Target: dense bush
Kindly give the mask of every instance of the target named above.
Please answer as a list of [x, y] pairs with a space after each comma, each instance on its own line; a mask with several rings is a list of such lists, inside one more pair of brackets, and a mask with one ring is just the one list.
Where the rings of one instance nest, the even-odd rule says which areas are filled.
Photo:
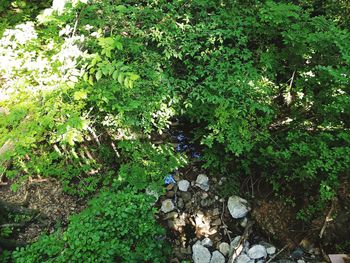
[[[30, 177], [53, 176], [59, 178], [67, 192], [83, 195], [91, 194], [103, 185], [108, 187], [115, 180], [126, 182], [139, 191], [149, 188], [161, 192], [163, 177], [187, 163], [183, 155], [176, 154], [169, 144], [153, 145], [150, 138], [167, 130], [173, 117], [182, 117], [192, 123], [194, 139], [204, 147], [203, 166], [217, 174], [230, 176], [233, 181], [249, 176], [261, 178], [268, 182], [277, 193], [302, 200], [318, 195], [317, 201], [299, 213], [300, 218], [309, 219], [327, 202], [335, 196], [338, 185], [349, 178], [347, 170], [350, 164], [350, 139], [349, 128], [350, 98], [349, 94], [350, 46], [349, 19], [342, 16], [350, 9], [346, 1], [272, 1], [224, 1], [220, 0], [166, 1], [120, 1], [70, 1], [61, 16], [52, 10], [45, 10], [35, 21], [16, 25], [11, 22], [0, 25], [3, 32], [0, 42], [0, 54], [7, 63], [0, 63], [0, 146], [10, 142], [14, 147], [0, 158], [0, 165], [12, 161], [12, 165], [0, 166], [0, 174], [21, 181]], [[62, 260], [68, 255], [84, 257], [84, 253], [73, 253], [87, 248], [85, 243], [74, 244], [74, 236], [83, 233], [76, 218], [72, 222], [65, 234], [45, 237], [38, 244], [57, 242], [47, 254], [37, 243], [15, 255], [16, 259], [32, 258], [37, 251], [42, 260], [50, 261], [52, 257]], [[109, 211], [108, 197], [120, 203], [123, 197], [142, 199], [140, 194], [128, 192], [102, 194], [94, 206], [77, 217], [86, 220], [99, 219], [96, 211]], [[125, 257], [136, 239], [128, 240], [119, 235], [112, 248], [102, 242], [100, 247], [87, 252], [100, 251], [100, 256], [108, 261], [115, 256]], [[101, 227], [117, 227], [121, 219], [117, 215], [114, 222], [109, 216], [101, 218]], [[5, 1], [0, 7], [0, 13], [10, 18], [13, 10], [6, 12], [4, 7], [22, 1]], [[89, 223], [86, 227], [101, 238], [98, 227]], [[108, 255], [116, 248], [120, 249], [120, 254]], [[128, 214], [133, 225], [139, 220]], [[26, 16], [20, 20], [29, 21], [32, 16]], [[134, 256], [138, 259], [139, 253], [136, 246]], [[156, 243], [149, 240], [151, 250]]]
[[58, 232], [48, 236], [42, 236], [38, 241], [27, 247], [19, 249], [13, 253], [14, 262], [21, 262], [25, 263], [34, 262], [147, 262], [164, 262], [168, 251], [164, 239], [164, 231], [157, 223], [154, 218], [155, 209], [151, 207], [155, 198], [135, 191], [128, 187], [122, 191], [108, 192], [101, 192], [98, 197], [92, 200], [89, 207], [81, 213], [72, 217], [68, 228], [64, 233]]

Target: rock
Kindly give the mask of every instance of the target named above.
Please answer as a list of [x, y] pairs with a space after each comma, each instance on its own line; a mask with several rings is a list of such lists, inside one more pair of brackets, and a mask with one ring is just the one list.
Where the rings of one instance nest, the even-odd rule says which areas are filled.
[[176, 229], [176, 225], [174, 221], [173, 220], [169, 220], [168, 223], [168, 228], [172, 229]]
[[243, 252], [247, 254], [248, 254], [249, 249], [250, 245], [249, 241], [245, 241], [243, 247]]
[[192, 202], [188, 202], [185, 204], [185, 208], [188, 210], [190, 210], [192, 207]]
[[174, 184], [172, 183], [171, 183], [167, 185], [166, 188], [168, 191], [172, 190], [174, 188]]
[[215, 220], [211, 223], [211, 225], [216, 226], [218, 226], [222, 224], [222, 222], [220, 218], [219, 218]]
[[205, 199], [209, 197], [209, 194], [205, 192], [204, 192], [200, 194], [201, 199]]
[[227, 206], [230, 213], [233, 218], [240, 218], [245, 217], [250, 210], [249, 205], [248, 207], [248, 202], [244, 199], [237, 196], [231, 196], [228, 201], [228, 202]]
[[187, 192], [179, 192], [178, 194], [184, 201], [186, 203], [190, 201], [192, 197], [191, 193]]
[[240, 223], [241, 227], [245, 228], [247, 226], [248, 220], [245, 216]]
[[252, 259], [266, 258], [267, 257], [267, 253], [265, 247], [262, 245], [255, 245], [251, 247], [248, 252], [248, 256]]
[[168, 213], [174, 210], [175, 208], [175, 206], [172, 201], [173, 200], [167, 199], [162, 202], [161, 211], [164, 213]]
[[299, 247], [298, 247], [291, 253], [291, 257], [294, 259], [299, 259], [304, 255], [304, 251]]
[[196, 244], [192, 246], [192, 252], [193, 250], [192, 256], [192, 260], [193, 258], [194, 263], [210, 263], [211, 255], [211, 254], [207, 248], [199, 244]]
[[182, 198], [179, 198], [177, 202], [177, 205], [179, 209], [183, 209], [184, 207], [184, 202]]
[[225, 263], [225, 258], [220, 252], [216, 250], [216, 251], [213, 252], [212, 257], [210, 263]]
[[215, 203], [215, 200], [211, 199], [207, 198], [209, 199], [202, 199], [200, 202], [201, 206], [204, 207], [208, 207]]
[[298, 262], [296, 263], [305, 263], [305, 261], [300, 259], [296, 261]]
[[173, 191], [169, 191], [166, 193], [166, 197], [171, 198], [173, 198], [175, 196], [175, 192]]
[[209, 190], [209, 179], [206, 175], [202, 174], [199, 174], [196, 180], [196, 181], [195, 185], [202, 189], [202, 190], [207, 191]]
[[220, 215], [220, 212], [218, 208], [214, 208], [216, 209], [213, 209], [212, 214], [213, 216], [217, 216]]
[[241, 240], [241, 236], [237, 236], [231, 241], [230, 246], [230, 248], [235, 250], [235, 248], [236, 250], [239, 244], [240, 238]]
[[165, 215], [164, 218], [165, 220], [177, 218], [179, 215], [178, 213], [174, 211], [175, 212], [171, 212]]
[[267, 246], [266, 251], [268, 255], [272, 255], [276, 253], [276, 247], [272, 246], [270, 247], [268, 247]]
[[178, 188], [179, 190], [184, 192], [188, 191], [189, 185], [190, 187], [190, 182], [186, 180], [182, 180], [178, 182]]
[[219, 251], [225, 256], [227, 256], [229, 254], [230, 250], [230, 245], [228, 243], [224, 242], [222, 242], [219, 246]]
[[205, 237], [207, 238], [205, 238], [201, 241], [201, 245], [207, 247], [211, 247], [213, 245], [213, 241], [209, 238]]
[[235, 263], [248, 263], [252, 260], [245, 254], [242, 254], [240, 255], [236, 258]]

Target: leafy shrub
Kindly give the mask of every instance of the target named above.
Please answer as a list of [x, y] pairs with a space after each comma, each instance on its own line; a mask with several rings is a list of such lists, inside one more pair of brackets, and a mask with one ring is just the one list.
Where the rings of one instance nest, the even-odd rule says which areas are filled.
[[123, 191], [101, 192], [97, 198], [92, 199], [88, 208], [79, 214], [72, 217], [65, 233], [57, 232], [53, 235], [43, 236], [36, 242], [24, 248], [19, 249], [13, 253], [14, 262], [82, 262], [164, 262], [167, 255], [167, 247], [163, 240], [164, 231], [157, 223], [154, 218], [155, 209], [151, 207], [155, 198], [136, 191], [126, 187]]

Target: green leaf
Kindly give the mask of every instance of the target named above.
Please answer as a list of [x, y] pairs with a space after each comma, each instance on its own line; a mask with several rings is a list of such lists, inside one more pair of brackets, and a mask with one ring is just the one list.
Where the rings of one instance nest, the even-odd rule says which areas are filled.
[[102, 74], [101, 70], [99, 70], [97, 71], [95, 77], [96, 75], [96, 80], [99, 81], [101, 79], [102, 75]]

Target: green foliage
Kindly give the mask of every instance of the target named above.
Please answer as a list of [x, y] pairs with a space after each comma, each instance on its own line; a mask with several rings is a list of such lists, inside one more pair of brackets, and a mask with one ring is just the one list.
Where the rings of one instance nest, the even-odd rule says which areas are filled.
[[151, 207], [154, 201], [154, 197], [143, 194], [126, 187], [123, 191], [101, 192], [98, 197], [91, 200], [89, 207], [81, 213], [72, 217], [69, 226], [65, 232], [60, 232], [47, 236], [43, 236], [36, 242], [24, 248], [19, 249], [13, 253], [14, 262], [71, 262], [150, 262], [165, 262], [165, 258], [167, 254], [167, 249], [166, 244], [162, 241], [164, 233], [163, 229], [158, 225], [154, 219], [155, 209]]
[[0, 15], [1, 19], [0, 24], [0, 38], [7, 27], [8, 28], [25, 21], [29, 21], [35, 18], [36, 15], [44, 8], [49, 6], [47, 1], [39, 0], [30, 1], [22, 0], [2, 0], [0, 4]]
[[156, 146], [149, 143], [142, 143], [125, 141], [119, 144], [120, 150], [121, 148], [125, 159], [126, 157], [125, 163], [121, 165], [119, 172], [119, 181], [125, 181], [133, 185], [138, 189], [149, 189], [160, 193], [165, 190], [163, 186], [164, 182], [164, 177], [169, 174], [185, 165], [187, 161], [185, 156], [181, 154], [174, 154], [173, 148], [169, 145], [164, 145]]
[[[167, 129], [173, 116], [184, 117], [198, 126], [193, 132], [196, 140], [204, 146], [204, 167], [229, 176], [232, 182], [247, 176], [260, 177], [270, 184], [275, 193], [289, 195], [292, 203], [302, 194], [301, 200], [311, 195], [319, 197], [306, 205], [299, 213], [299, 218], [310, 219], [335, 195], [342, 180], [348, 180], [350, 141], [349, 128], [350, 98], [349, 93], [350, 45], [349, 20], [341, 17], [349, 5], [344, 1], [335, 1], [345, 8], [337, 11], [336, 4], [328, 0], [318, 7], [317, 1], [223, 1], [219, 0], [167, 1], [112, 1], [93, 0], [87, 1], [72, 1], [61, 15], [46, 9], [34, 22], [26, 22], [5, 30], [0, 41], [0, 55], [6, 63], [0, 63], [0, 108], [5, 110], [0, 113], [0, 146], [12, 141], [14, 148], [3, 156], [6, 162], [12, 160], [12, 166], [0, 169], [9, 179], [26, 180], [30, 177], [58, 177], [68, 193], [84, 195], [95, 192], [101, 185], [110, 186], [113, 181], [126, 182], [139, 191], [149, 188], [160, 192], [163, 177], [187, 163], [183, 155], [175, 154], [170, 144], [155, 146], [149, 140], [153, 134], [161, 134]], [[46, 237], [41, 242], [56, 245], [46, 252], [42, 246], [36, 245], [16, 254], [17, 259], [46, 260], [53, 256], [60, 260], [76, 256], [77, 261], [90, 253], [112, 261], [113, 256], [135, 260], [128, 254], [136, 239], [121, 234], [119, 242], [94, 242], [91, 252], [74, 254], [75, 247], [89, 249], [79, 240], [96, 235], [100, 240], [102, 232], [88, 220], [99, 220], [101, 226], [118, 228], [104, 210], [103, 215], [96, 215], [97, 205], [92, 204], [92, 208], [76, 217], [88, 222], [84, 229], [79, 227], [78, 219], [74, 219], [65, 234]], [[107, 196], [118, 203], [133, 197], [140, 193], [130, 192], [102, 194], [98, 202], [106, 201]], [[134, 227], [138, 220], [121, 205], [120, 215], [129, 216]], [[155, 243], [148, 240], [149, 251], [153, 251]], [[0, 7], [8, 7], [13, 1], [5, 1]], [[116, 253], [108, 257], [107, 248]], [[107, 202], [101, 209], [110, 209]], [[136, 247], [136, 260], [140, 255]]]

